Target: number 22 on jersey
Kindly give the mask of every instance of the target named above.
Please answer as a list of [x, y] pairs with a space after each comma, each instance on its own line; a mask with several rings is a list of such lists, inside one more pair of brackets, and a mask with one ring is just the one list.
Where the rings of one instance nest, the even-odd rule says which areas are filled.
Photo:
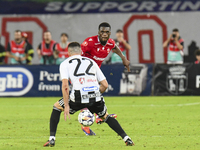
[[[77, 77], [80, 76], [84, 76], [85, 74], [95, 76], [95, 74], [94, 73], [90, 73], [90, 70], [93, 65], [93, 62], [90, 60], [86, 58], [81, 58], [81, 61], [79, 58], [75, 58], [71, 60], [70, 59], [69, 63], [72, 63], [72, 61], [77, 61], [77, 65], [75, 69], [73, 74], [75, 74], [73, 75]], [[87, 67], [84, 72], [78, 73], [80, 68], [81, 64], [84, 64], [82, 65], [87, 64], [83, 62], [88, 61], [91, 63], [87, 66]]]

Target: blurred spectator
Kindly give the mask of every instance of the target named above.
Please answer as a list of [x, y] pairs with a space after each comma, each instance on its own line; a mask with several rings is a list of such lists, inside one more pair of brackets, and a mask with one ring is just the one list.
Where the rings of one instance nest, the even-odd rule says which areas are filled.
[[10, 63], [13, 64], [26, 64], [26, 60], [28, 56], [27, 54], [28, 50], [28, 46], [27, 48], [26, 43], [22, 38], [22, 32], [20, 30], [16, 30], [14, 34], [14, 42], [13, 40], [9, 42], [7, 47], [6, 56], [10, 58]]
[[[128, 52], [131, 48], [131, 47], [128, 43], [124, 38], [124, 35], [122, 30], [120, 29], [119, 28], [116, 32], [116, 38], [115, 40], [116, 44], [122, 52], [125, 57], [126, 57], [126, 53], [128, 49]], [[111, 58], [111, 64], [116, 63], [122, 63], [122, 59], [115, 53], [112, 53]]]
[[195, 64], [199, 64], [200, 62], [200, 49], [195, 51], [195, 55], [197, 60], [196, 59]]
[[5, 49], [4, 46], [0, 44], [0, 64], [3, 64], [4, 63], [4, 59], [6, 55]]
[[69, 57], [68, 52], [68, 46], [69, 42], [68, 41], [68, 37], [67, 33], [62, 33], [61, 36], [61, 42], [56, 44], [54, 54], [54, 58], [56, 58], [56, 64], [60, 64], [62, 62], [67, 58]]
[[33, 57], [34, 55], [34, 51], [32, 45], [29, 43], [28, 38], [28, 34], [24, 32], [22, 32], [22, 37], [25, 42], [26, 42], [26, 46], [28, 51], [27, 53], [26, 64], [29, 64], [30, 66]]
[[179, 30], [175, 28], [176, 29], [173, 29], [172, 33], [168, 39], [163, 43], [163, 46], [164, 48], [168, 46], [168, 55], [167, 64], [182, 64], [183, 62], [183, 57], [184, 53], [183, 52], [184, 44], [184, 40], [180, 37], [179, 32]]
[[41, 64], [54, 64], [54, 60], [53, 51], [55, 48], [56, 42], [53, 40], [52, 39], [51, 32], [49, 31], [45, 31], [43, 34], [43, 40], [39, 45], [37, 49], [37, 51], [40, 61]]

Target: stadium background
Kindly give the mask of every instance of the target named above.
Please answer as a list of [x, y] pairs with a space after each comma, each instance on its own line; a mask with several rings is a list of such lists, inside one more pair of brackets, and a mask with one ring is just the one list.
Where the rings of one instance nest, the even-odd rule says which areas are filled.
[[[14, 37], [14, 31], [17, 29], [27, 32], [29, 36], [29, 40], [33, 45], [35, 52], [33, 60], [33, 66], [16, 66], [20, 70], [20, 68], [25, 68], [30, 71], [32, 75], [28, 80], [34, 80], [34, 84], [30, 85], [29, 90], [18, 96], [59, 96], [61, 93], [59, 89], [60, 81], [58, 78], [54, 81], [43, 81], [42, 84], [40, 78], [42, 72], [46, 71], [49, 75], [58, 73], [57, 65], [53, 71], [50, 66], [34, 66], [40, 64], [36, 50], [38, 45], [42, 40], [42, 35], [44, 31], [51, 30], [53, 40], [58, 41], [62, 32], [67, 32], [69, 36], [69, 41], [77, 41], [81, 43], [86, 37], [97, 34], [98, 30], [98, 26], [101, 22], [106, 21], [110, 23], [112, 27], [112, 31], [111, 38], [115, 38], [115, 31], [121, 28], [124, 32], [125, 38], [133, 48], [126, 54], [132, 65], [132, 70], [128, 77], [124, 77], [125, 73], [122, 65], [110, 67], [109, 65], [105, 65], [101, 68], [110, 82], [109, 88], [106, 94], [110, 96], [125, 95], [194, 95], [198, 95], [199, 87], [199, 81], [198, 70], [194, 73], [188, 72], [188, 65], [183, 72], [179, 72], [179, 74], [185, 74], [184, 80], [177, 79], [173, 79], [176, 87], [174, 91], [170, 91], [168, 75], [170, 71], [170, 65], [167, 71], [161, 70], [154, 71], [156, 64], [164, 64], [167, 60], [167, 48], [162, 47], [163, 42], [168, 38], [173, 28], [179, 28], [181, 37], [184, 39], [184, 62], [193, 65], [195, 60], [194, 53], [200, 44], [199, 37], [199, 21], [198, 19], [200, 7], [200, 1], [129, 1], [72, 1], [19, 1], [5, 1], [1, 0], [0, 14], [1, 43], [6, 47], [8, 42]], [[2, 87], [0, 93], [1, 96], [13, 96], [12, 92], [21, 91], [25, 89], [29, 81], [25, 81], [26, 76], [24, 73], [24, 84], [22, 88], [11, 87], [10, 89], [2, 82]], [[10, 72], [1, 71], [1, 79], [6, 78], [6, 73], [10, 73], [17, 77], [18, 72], [13, 74], [11, 68]], [[161, 71], [164, 77], [159, 79], [155, 73]], [[179, 83], [184, 82], [183, 89], [179, 90]], [[37, 68], [38, 72], [34, 71], [34, 68]], [[121, 68], [121, 72], [116, 68]], [[42, 87], [40, 84], [47, 85]], [[137, 74], [138, 70], [141, 73]], [[166, 84], [159, 84], [161, 82]]]
[[[0, 0], [0, 24], [1, 44], [7, 47], [7, 42], [14, 38], [14, 30], [19, 29], [26, 31], [29, 35], [29, 40], [33, 45], [35, 52], [35, 56], [33, 60], [33, 65], [0, 65], [0, 127], [1, 132], [0, 137], [0, 149], [5, 150], [39, 150], [48, 138], [49, 132], [49, 118], [52, 106], [61, 96], [58, 65], [49, 66], [39, 65], [36, 49], [42, 38], [42, 33], [48, 28], [52, 33], [53, 40], [59, 41], [61, 31], [69, 33], [69, 41], [76, 41], [81, 42], [88, 36], [96, 35], [98, 30], [97, 27], [103, 21], [108, 21], [112, 27], [112, 33], [111, 37], [115, 39], [115, 31], [120, 28], [125, 32], [126, 39], [128, 40], [132, 48], [129, 54], [129, 58], [131, 62], [131, 71], [129, 78], [123, 65], [102, 65], [101, 69], [107, 77], [109, 84], [108, 91], [103, 95], [106, 95], [105, 100], [110, 113], [115, 113], [118, 115], [117, 119], [123, 126], [135, 143], [134, 149], [141, 150], [163, 149], [192, 150], [200, 150], [199, 138], [200, 132], [200, 108], [199, 110], [200, 65], [193, 64], [195, 60], [194, 51], [200, 46], [199, 35], [199, 22], [200, 0], [154, 0], [150, 1], [146, 0], [121, 0], [116, 1], [96, 0], [51, 0]], [[86, 150], [91, 149], [100, 150], [104, 149], [117, 150], [123, 150], [131, 148], [125, 146], [122, 140], [104, 124], [100, 125], [93, 124], [91, 128], [98, 135], [91, 137], [86, 137], [80, 128], [77, 118], [77, 114], [71, 116], [71, 120], [64, 121], [63, 116], [61, 116], [56, 138], [57, 138], [56, 145], [53, 149], [60, 150]], [[185, 40], [184, 50], [185, 56], [183, 65], [166, 65], [166, 49], [161, 48], [163, 41], [168, 38], [171, 31], [175, 27], [179, 28], [181, 37]], [[22, 86], [19, 84], [7, 86], [8, 83], [19, 82], [18, 75], [22, 76]], [[73, 3], [72, 7], [79, 5], [79, 7], [72, 11], [67, 7]], [[170, 91], [169, 83], [171, 78], [174, 82]], [[172, 78], [173, 74], [177, 78]], [[10, 75], [13, 77], [6, 77]]]

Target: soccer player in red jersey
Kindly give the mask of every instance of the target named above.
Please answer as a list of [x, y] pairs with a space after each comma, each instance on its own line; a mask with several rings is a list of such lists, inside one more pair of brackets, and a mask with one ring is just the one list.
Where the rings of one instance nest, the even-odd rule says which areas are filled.
[[108, 23], [104, 22], [100, 24], [99, 27], [98, 35], [86, 38], [82, 44], [81, 45], [82, 52], [82, 56], [84, 56], [92, 59], [97, 63], [100, 68], [101, 66], [101, 65], [104, 60], [110, 52], [112, 49], [114, 53], [118, 54], [121, 58], [125, 67], [130, 71], [129, 65], [130, 63], [122, 53], [118, 46], [116, 45], [114, 40], [110, 38], [111, 32], [111, 27]]
[[[129, 65], [130, 63], [122, 53], [118, 46], [116, 45], [114, 40], [110, 38], [111, 32], [111, 26], [106, 22], [104, 22], [100, 24], [98, 30], [98, 35], [86, 38], [82, 44], [81, 45], [82, 52], [82, 56], [84, 56], [94, 60], [98, 65], [100, 68], [101, 66], [101, 65], [104, 60], [110, 52], [111, 50], [120, 56], [122, 60], [125, 67], [130, 71]], [[88, 127], [81, 126], [82, 129], [86, 135], [95, 135], [95, 133]], [[96, 114], [96, 123], [100, 124], [101, 123], [103, 122]], [[118, 116], [115, 114], [111, 114], [112, 117], [116, 118]]]

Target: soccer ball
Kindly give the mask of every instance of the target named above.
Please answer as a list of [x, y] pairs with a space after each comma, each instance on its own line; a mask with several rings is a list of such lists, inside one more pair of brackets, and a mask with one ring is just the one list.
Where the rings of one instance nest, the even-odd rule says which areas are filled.
[[86, 109], [87, 110], [83, 110], [83, 111], [79, 113], [78, 118], [79, 123], [83, 125], [84, 126], [90, 126], [94, 123], [95, 117], [90, 111]]

